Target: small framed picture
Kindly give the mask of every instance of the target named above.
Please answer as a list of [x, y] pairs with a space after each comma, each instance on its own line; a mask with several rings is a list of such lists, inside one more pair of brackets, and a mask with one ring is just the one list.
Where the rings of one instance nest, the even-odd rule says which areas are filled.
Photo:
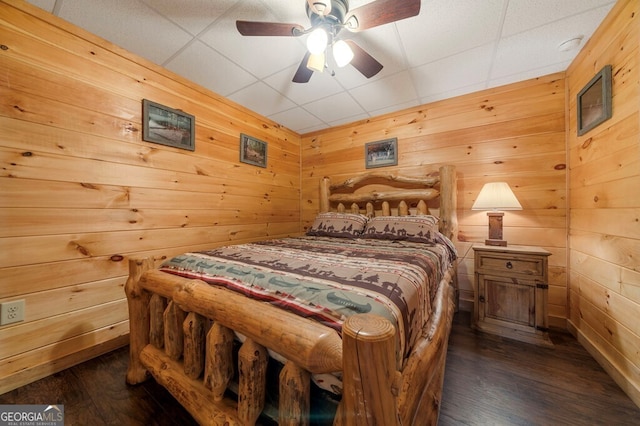
[[365, 164], [366, 168], [373, 168], [397, 165], [398, 161], [397, 146], [397, 138], [388, 139], [365, 144]]
[[195, 150], [195, 117], [182, 111], [170, 108], [145, 99], [143, 99], [143, 134], [142, 139], [146, 141], [193, 151]]
[[612, 83], [611, 81], [612, 69], [611, 65], [607, 65], [594, 76], [591, 80], [577, 95], [577, 130], [578, 136], [580, 136], [612, 117]]
[[266, 142], [260, 140], [244, 134], [240, 134], [240, 161], [249, 164], [265, 168], [267, 165], [267, 150], [268, 146]]

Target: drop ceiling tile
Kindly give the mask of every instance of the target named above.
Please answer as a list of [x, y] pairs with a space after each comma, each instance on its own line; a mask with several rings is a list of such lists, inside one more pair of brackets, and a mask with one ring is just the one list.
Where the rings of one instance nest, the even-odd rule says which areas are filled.
[[64, 0], [58, 16], [68, 21], [83, 28], [90, 28], [91, 32], [110, 41], [115, 44], [158, 64], [162, 64], [193, 38], [189, 34], [138, 0], [111, 0], [107, 2], [100, 0]]
[[493, 44], [488, 44], [447, 58], [411, 69], [410, 72], [412, 79], [415, 83], [420, 98], [426, 98], [435, 95], [452, 91], [479, 84], [488, 78], [491, 65], [491, 60], [493, 52]]
[[236, 92], [229, 96], [230, 99], [260, 114], [267, 116], [292, 108], [296, 105], [288, 99], [282, 96], [265, 83], [259, 81]]
[[304, 109], [300, 107], [296, 107], [286, 111], [271, 115], [269, 118], [277, 122], [296, 132], [320, 126], [324, 127], [326, 124]]
[[[557, 49], [558, 45], [564, 41], [578, 35], [584, 35], [583, 45], [593, 33], [608, 11], [608, 7], [602, 7], [559, 21], [538, 27], [528, 31], [519, 33], [510, 37], [503, 38], [499, 43], [493, 68], [490, 78], [497, 78], [558, 64], [565, 63], [574, 57], [578, 50], [562, 52]], [[535, 43], [530, 42], [535, 39]]]
[[28, 0], [28, 3], [30, 3], [41, 8], [41, 9], [45, 10], [50, 13], [52, 13], [53, 12], [56, 1], [57, 0]]
[[314, 72], [309, 82], [305, 83], [293, 83], [292, 79], [300, 63], [298, 63], [264, 80], [270, 86], [294, 102], [301, 105], [341, 92], [343, 89], [339, 84], [336, 79], [327, 72], [318, 73]]
[[422, 105], [442, 100], [456, 97], [483, 90], [489, 88], [484, 81], [483, 83], [479, 83], [465, 86], [443, 92], [434, 93], [420, 98], [419, 104]]
[[417, 99], [415, 100], [398, 104], [376, 110], [372, 110], [371, 113], [372, 116], [377, 116], [395, 112], [414, 107], [419, 105], [422, 103]]
[[223, 96], [227, 96], [247, 86], [256, 82], [256, 78], [203, 43], [195, 41], [173, 58], [166, 65], [167, 68]]
[[342, 92], [304, 105], [304, 108], [324, 122], [329, 122], [341, 119], [345, 117], [352, 117], [356, 115], [365, 113], [361, 106], [357, 104], [355, 100], [346, 92]]
[[[410, 68], [439, 60], [482, 45], [495, 41], [499, 35], [503, 12], [506, 5], [506, 0], [459, 0], [455, 1], [445, 0], [434, 0], [423, 3], [420, 14], [416, 19], [403, 21], [399, 28], [399, 33], [407, 54]], [[520, 0], [524, 2], [529, 0]]]
[[408, 72], [404, 71], [394, 75], [360, 86], [349, 91], [359, 104], [367, 111], [376, 110], [403, 103], [414, 100], [418, 98], [417, 93], [410, 76]]
[[186, 1], [164, 0], [141, 0], [148, 6], [175, 23], [192, 35], [196, 35], [218, 19], [231, 7], [236, 4], [239, 0], [192, 0]]
[[502, 36], [509, 36], [557, 21], [603, 6], [608, 6], [608, 10], [615, 4], [614, 0], [528, 0], [524, 1], [511, 1], [508, 6], [502, 33]]
[[306, 0], [279, 0], [275, 1], [271, 0], [261, 0], [261, 2], [256, 2], [253, 0], [243, 0], [243, 3], [256, 3], [256, 15], [250, 20], [266, 21], [265, 17], [266, 15], [261, 16], [260, 13], [265, 13], [270, 11], [272, 15], [276, 17], [276, 22], [295, 23], [301, 25], [306, 28], [310, 27], [310, 23], [306, 13]]
[[527, 70], [523, 72], [489, 80], [487, 88], [491, 88], [501, 86], [547, 75], [559, 72], [565, 71], [573, 60], [567, 60], [567, 61], [531, 70]]
[[[234, 9], [233, 16], [229, 16], [216, 22], [207, 32], [201, 35], [201, 40], [225, 56], [234, 60], [239, 66], [261, 79], [299, 62], [305, 53], [306, 48], [298, 37], [242, 36], [236, 28], [236, 20], [279, 21], [269, 11], [262, 9], [256, 11], [256, 7], [245, 7], [243, 3], [240, 7]], [[257, 11], [262, 19], [254, 19]]]
[[366, 52], [383, 65], [383, 69], [369, 80], [352, 66], [348, 65], [342, 68], [333, 67], [335, 71], [337, 80], [347, 89], [353, 88], [397, 73], [406, 69], [406, 58], [404, 50], [401, 44], [397, 29], [395, 24], [388, 24], [358, 33], [353, 33], [345, 32], [340, 38], [352, 40], [354, 42]]
[[332, 127], [350, 123], [361, 120], [365, 119], [370, 118], [370, 115], [366, 113], [361, 113], [363, 114], [359, 114], [352, 116], [344, 117], [340, 119], [332, 121], [328, 123], [330, 127]]

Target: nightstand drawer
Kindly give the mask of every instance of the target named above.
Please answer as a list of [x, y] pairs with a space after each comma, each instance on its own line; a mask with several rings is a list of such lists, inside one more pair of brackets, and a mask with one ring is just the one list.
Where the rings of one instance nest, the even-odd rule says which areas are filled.
[[478, 259], [478, 272], [489, 271], [494, 274], [498, 273], [519, 274], [530, 276], [544, 276], [544, 260], [538, 256], [533, 257], [521, 256], [515, 256], [511, 254], [492, 253], [492, 254], [483, 253]]

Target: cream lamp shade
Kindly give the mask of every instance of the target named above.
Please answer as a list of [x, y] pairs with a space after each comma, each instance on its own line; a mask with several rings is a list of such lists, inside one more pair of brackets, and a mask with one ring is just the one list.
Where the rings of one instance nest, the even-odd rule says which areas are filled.
[[511, 210], [522, 210], [522, 207], [509, 186], [506, 182], [495, 182], [485, 184], [481, 190], [475, 202], [472, 207], [472, 210], [494, 210], [498, 211]]
[[347, 43], [343, 40], [338, 40], [333, 46], [333, 56], [336, 63], [338, 67], [343, 67], [350, 63], [354, 56], [354, 53]]
[[310, 54], [306, 66], [311, 70], [319, 72], [323, 72], [325, 65], [325, 56], [324, 52], [317, 54]]
[[307, 47], [310, 53], [315, 54], [319, 54], [324, 52], [327, 46], [328, 40], [329, 40], [327, 32], [323, 28], [319, 27], [312, 31], [307, 38]]
[[507, 242], [503, 239], [503, 215], [502, 211], [509, 210], [522, 210], [522, 207], [509, 186], [506, 182], [493, 182], [484, 185], [472, 207], [472, 210], [491, 210], [487, 214], [489, 218], [489, 239], [485, 240], [485, 245], [506, 246]]

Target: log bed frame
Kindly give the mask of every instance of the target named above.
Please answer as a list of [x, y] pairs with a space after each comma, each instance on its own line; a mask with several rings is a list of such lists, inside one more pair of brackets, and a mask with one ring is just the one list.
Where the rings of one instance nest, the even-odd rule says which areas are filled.
[[[448, 341], [456, 297], [455, 266], [446, 273], [438, 288], [432, 315], [401, 371], [397, 371], [395, 355], [395, 329], [386, 319], [370, 314], [354, 315], [345, 322], [341, 339], [337, 332], [313, 321], [199, 280], [186, 279], [155, 270], [154, 259], [129, 259], [130, 273], [125, 289], [128, 300], [130, 324], [130, 357], [127, 379], [128, 384], [137, 384], [152, 376], [173, 395], [198, 423], [217, 425], [253, 425], [265, 407], [265, 389], [268, 348], [273, 348], [287, 360], [279, 376], [279, 394], [278, 421], [280, 425], [309, 424], [310, 378], [313, 373], [343, 372], [343, 394], [334, 421], [334, 425], [392, 425], [437, 424]], [[453, 240], [457, 232], [455, 167], [442, 166], [438, 175], [416, 178], [369, 173], [333, 186], [328, 178], [321, 180], [320, 211], [327, 211], [338, 202], [337, 211], [345, 211], [344, 203], [351, 203], [350, 211], [362, 211], [356, 203], [366, 203], [365, 214], [374, 215], [376, 206], [380, 206], [384, 215], [391, 215], [391, 202], [399, 201], [396, 214], [428, 214], [426, 202], [439, 196], [440, 231]], [[404, 185], [410, 189], [376, 190], [353, 195], [338, 192], [363, 184], [368, 179], [389, 181], [391, 186]], [[247, 337], [238, 352], [235, 366], [232, 351], [235, 330]], [[236, 370], [239, 378], [234, 387], [238, 397], [229, 397], [227, 391]], [[420, 203], [407, 204], [406, 199], [421, 199]]]

